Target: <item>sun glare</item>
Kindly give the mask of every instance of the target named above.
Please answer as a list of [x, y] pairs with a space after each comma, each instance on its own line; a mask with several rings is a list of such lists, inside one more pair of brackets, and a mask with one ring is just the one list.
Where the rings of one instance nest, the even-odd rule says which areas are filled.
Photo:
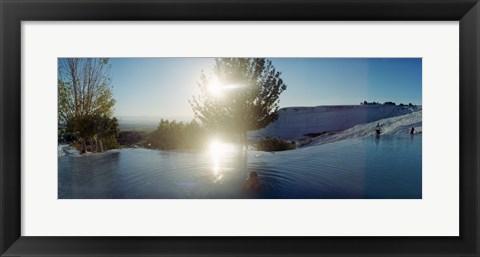
[[209, 147], [210, 153], [211, 154], [214, 156], [218, 156], [222, 154], [223, 153], [228, 150], [228, 145], [220, 142], [221, 141], [215, 140], [214, 140], [210, 143]]
[[210, 82], [207, 87], [209, 93], [217, 97], [220, 97], [224, 95], [224, 91], [227, 90], [237, 89], [245, 87], [245, 85], [243, 84], [223, 84], [218, 78], [214, 77]]
[[213, 78], [211, 82], [210, 82], [208, 86], [208, 90], [212, 95], [217, 96], [222, 96], [222, 85], [220, 81], [217, 78]]
[[216, 178], [216, 180], [220, 179], [224, 176], [221, 174], [222, 170], [222, 164], [226, 154], [232, 151], [233, 147], [231, 144], [222, 143], [221, 141], [216, 140], [212, 140], [210, 144], [209, 145], [209, 153], [212, 163], [212, 169], [214, 174]]

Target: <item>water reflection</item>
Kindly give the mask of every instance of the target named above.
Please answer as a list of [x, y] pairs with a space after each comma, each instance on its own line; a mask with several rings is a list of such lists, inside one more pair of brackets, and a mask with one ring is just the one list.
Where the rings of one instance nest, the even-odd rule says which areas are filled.
[[59, 167], [58, 180], [59, 193], [58, 198], [68, 198], [73, 195], [82, 195], [86, 198], [95, 198], [96, 195], [103, 195], [109, 198], [116, 198], [115, 192], [118, 185], [117, 172], [119, 170], [120, 152], [109, 152], [91, 156], [84, 156], [76, 158], [66, 157], [59, 158], [58, 163]]
[[376, 147], [378, 150], [378, 147], [380, 139], [380, 135], [376, 134], [378, 135], [375, 135], [375, 141]]
[[[266, 198], [297, 199], [314, 198], [318, 199], [333, 198], [421, 198], [422, 167], [422, 134], [413, 136], [382, 136], [382, 145], [379, 138], [368, 137], [359, 139], [351, 139], [328, 144], [275, 153], [241, 150], [243, 146], [214, 141], [206, 151], [163, 151], [138, 148], [134, 149], [122, 149], [115, 153], [77, 157], [64, 156], [58, 158], [59, 198], [75, 198], [79, 199], [96, 198], [109, 199], [113, 198], [156, 199], [200, 199]], [[252, 171], [256, 171], [261, 187], [258, 194], [245, 194], [242, 187]]]
[[223, 173], [222, 173], [226, 163], [228, 163], [229, 156], [235, 153], [235, 148], [233, 144], [224, 143], [218, 140], [213, 140], [209, 145], [208, 155], [211, 160], [212, 165], [212, 169], [214, 178], [213, 177], [213, 182], [216, 183], [221, 181], [223, 177]]

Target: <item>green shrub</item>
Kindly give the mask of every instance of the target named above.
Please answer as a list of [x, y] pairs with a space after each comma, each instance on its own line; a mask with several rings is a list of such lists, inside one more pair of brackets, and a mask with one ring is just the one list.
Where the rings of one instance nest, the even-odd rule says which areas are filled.
[[295, 142], [289, 142], [276, 138], [275, 138], [268, 137], [263, 139], [258, 143], [256, 145], [256, 149], [260, 151], [279, 151], [292, 150], [296, 148], [296, 146]]
[[111, 137], [107, 137], [103, 139], [102, 138], [103, 149], [104, 151], [112, 149], [116, 149], [120, 148], [120, 144], [119, 144], [114, 136], [109, 136]]
[[205, 130], [194, 120], [191, 123], [187, 123], [165, 120], [162, 119], [159, 124], [156, 130], [149, 134], [144, 143], [145, 147], [165, 150], [182, 149], [197, 149], [205, 146], [206, 136]]

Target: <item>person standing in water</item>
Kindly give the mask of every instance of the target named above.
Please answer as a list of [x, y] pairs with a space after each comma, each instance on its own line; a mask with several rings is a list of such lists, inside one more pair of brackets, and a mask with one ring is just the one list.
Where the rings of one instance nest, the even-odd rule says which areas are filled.
[[415, 129], [412, 125], [410, 132], [411, 136], [412, 135], [415, 133]]
[[381, 127], [379, 123], [378, 122], [375, 129], [376, 131], [376, 135], [380, 135], [381, 131]]
[[249, 177], [245, 183], [244, 184], [242, 188], [245, 191], [256, 191], [260, 190], [260, 183], [256, 172], [255, 171], [251, 171], [253, 172], [250, 172]]

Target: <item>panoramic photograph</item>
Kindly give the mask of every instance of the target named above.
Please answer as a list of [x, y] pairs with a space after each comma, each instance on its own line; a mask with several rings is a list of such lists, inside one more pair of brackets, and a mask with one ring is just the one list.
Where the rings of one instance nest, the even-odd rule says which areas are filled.
[[220, 58], [154, 57], [148, 58], [58, 58], [58, 199], [422, 199], [422, 58], [244, 58], [230, 57]]

